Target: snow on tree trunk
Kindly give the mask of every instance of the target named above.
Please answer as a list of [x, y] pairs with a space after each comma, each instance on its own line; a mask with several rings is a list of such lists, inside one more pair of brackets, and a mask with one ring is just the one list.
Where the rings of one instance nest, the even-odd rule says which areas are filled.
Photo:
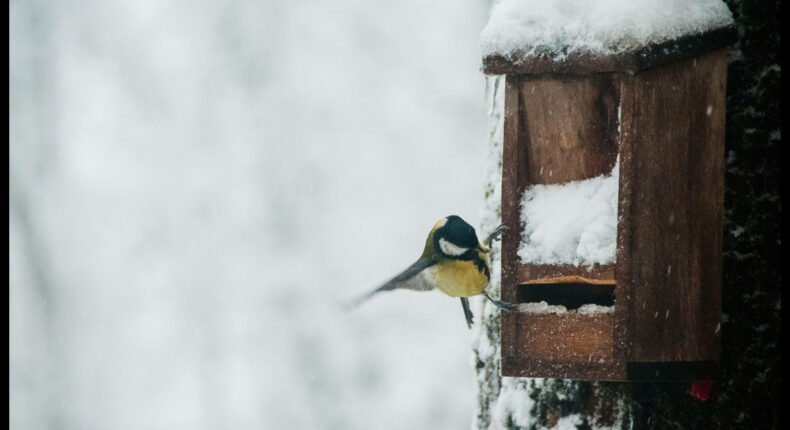
[[[500, 329], [499, 310], [488, 301], [475, 299], [472, 303], [473, 311], [480, 319], [480, 323], [473, 325], [473, 350], [478, 388], [477, 395], [478, 402], [476, 417], [474, 423], [478, 429], [488, 429], [492, 423], [492, 409], [501, 393]], [[484, 203], [480, 216], [481, 232], [493, 231], [501, 222], [501, 188], [503, 124], [504, 76], [486, 77], [486, 101], [490, 124], [489, 141], [489, 152]], [[490, 259], [492, 274], [488, 292], [498, 295], [500, 290], [501, 268], [501, 242], [497, 241], [493, 243]]]
[[[500, 341], [500, 310], [486, 300], [475, 300], [473, 304], [473, 311], [480, 319], [480, 323], [473, 326], [473, 346], [477, 383], [477, 408], [473, 425], [479, 429], [516, 428], [528, 425], [533, 402], [529, 396], [530, 385], [534, 388], [542, 385], [542, 380], [526, 378], [501, 378]], [[483, 207], [480, 215], [481, 231], [485, 232], [492, 231], [501, 223], [501, 191], [504, 102], [505, 76], [486, 77], [486, 101], [489, 120], [489, 153]], [[492, 273], [488, 292], [499, 297], [501, 285], [501, 242], [497, 241], [493, 243], [490, 262]]]

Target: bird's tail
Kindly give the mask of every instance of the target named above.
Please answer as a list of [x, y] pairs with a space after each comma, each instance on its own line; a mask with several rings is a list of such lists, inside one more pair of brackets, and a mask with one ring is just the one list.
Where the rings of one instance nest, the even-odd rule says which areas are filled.
[[373, 296], [384, 289], [381, 287], [379, 287], [370, 291], [359, 295], [344, 302], [340, 305], [341, 308], [344, 312], [348, 312], [352, 310], [367, 301]]
[[405, 270], [382, 285], [341, 305], [344, 311], [348, 311], [354, 308], [368, 300], [374, 295], [382, 291], [386, 291], [398, 289], [407, 289], [421, 291], [425, 291], [433, 289], [433, 285], [429, 284], [424, 277], [416, 276], [425, 268], [435, 264], [433, 260], [421, 258]]

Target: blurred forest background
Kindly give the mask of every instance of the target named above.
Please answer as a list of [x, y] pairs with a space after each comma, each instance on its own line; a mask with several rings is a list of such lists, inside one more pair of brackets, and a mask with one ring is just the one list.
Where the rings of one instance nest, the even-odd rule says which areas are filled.
[[459, 304], [437, 293], [398, 292], [382, 295], [347, 315], [338, 310], [339, 303], [386, 280], [419, 257], [427, 232], [438, 218], [454, 213], [477, 225], [486, 173], [486, 115], [477, 36], [487, 20], [488, 2], [479, 0], [416, 2], [299, 1], [215, 2], [110, 0], [10, 1], [10, 425], [16, 429], [272, 429], [467, 428], [471, 424], [475, 389], [469, 334]]

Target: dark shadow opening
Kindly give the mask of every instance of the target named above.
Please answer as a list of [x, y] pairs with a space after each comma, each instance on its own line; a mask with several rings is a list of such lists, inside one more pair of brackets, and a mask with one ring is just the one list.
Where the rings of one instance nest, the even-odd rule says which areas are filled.
[[610, 306], [614, 305], [614, 289], [615, 285], [611, 284], [562, 283], [544, 283], [540, 284], [523, 284], [518, 286], [517, 291], [517, 303], [529, 303], [545, 301], [550, 305], [560, 305], [565, 306], [568, 310], [576, 309], [585, 304], [595, 304], [601, 306]]
[[715, 379], [718, 372], [718, 363], [707, 361], [696, 361], [692, 362], [633, 362], [627, 364], [627, 379], [634, 381], [655, 381], [659, 380], [672, 381], [705, 380], [711, 380]]

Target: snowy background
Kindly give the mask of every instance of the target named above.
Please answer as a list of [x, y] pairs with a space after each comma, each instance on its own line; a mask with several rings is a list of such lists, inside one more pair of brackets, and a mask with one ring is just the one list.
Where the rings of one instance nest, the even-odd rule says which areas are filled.
[[436, 293], [385, 293], [347, 315], [337, 304], [386, 280], [418, 257], [428, 230], [438, 218], [455, 213], [478, 225], [486, 166], [486, 118], [478, 39], [490, 6], [486, 0], [367, 2], [346, 0], [229, 2], [87, 0], [10, 1], [10, 424], [14, 429], [368, 429], [468, 429], [473, 418], [475, 385], [469, 336], [458, 301]]

